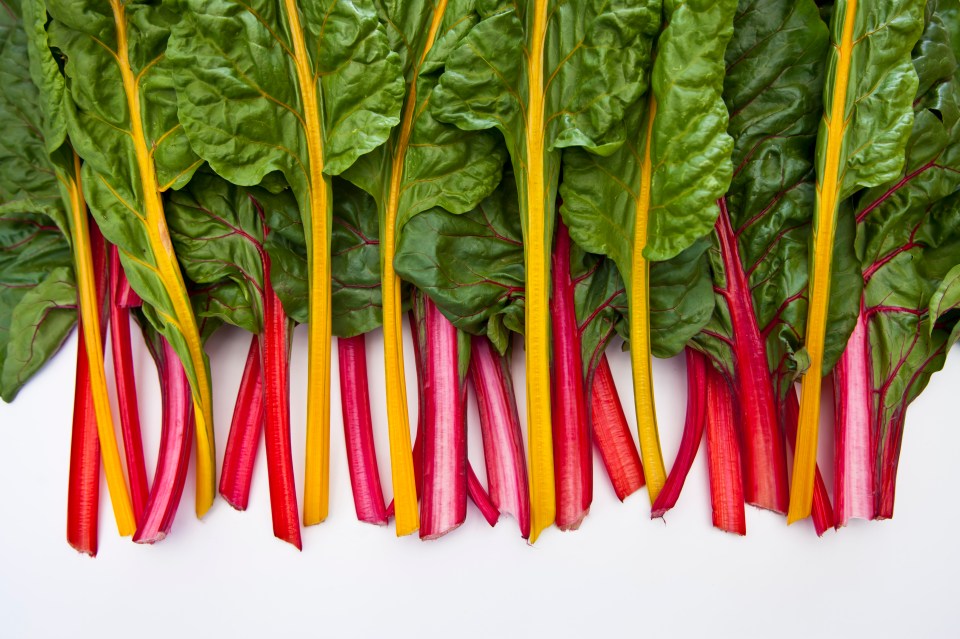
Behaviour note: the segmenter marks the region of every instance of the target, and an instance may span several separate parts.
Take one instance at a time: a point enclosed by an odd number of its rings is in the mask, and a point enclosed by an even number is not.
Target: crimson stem
[[[144,511],[139,520],[133,540],[138,543],[154,543],[162,540],[169,534],[182,494],[187,474],[194,427],[193,405],[191,391],[186,374],[176,353],[164,337],[158,336],[159,345],[148,339],[147,342],[159,371],[162,405],[162,418],[160,450],[154,479]]]
[[[593,439],[600,453],[603,463],[617,496],[621,501],[641,488],[644,484],[642,463],[615,384],[606,354],[601,354],[597,367],[589,381],[590,395],[590,423]]]
[[[85,334],[82,318],[78,312],[78,342],[68,490],[67,523],[67,541],[78,552],[96,556],[98,548],[98,526],[100,471],[100,449],[87,350],[84,346]],[[107,314],[106,295],[109,284],[109,267],[105,242],[97,226],[91,219],[89,225],[92,262],[101,326],[107,327]]]
[[[552,276],[553,288],[550,306],[553,347],[552,370],[552,408],[556,502],[556,524],[561,531],[577,530],[588,512],[592,501],[593,491],[592,461],[583,380],[580,338],[574,303],[574,285],[570,270],[570,258],[571,240],[566,226],[558,219],[552,259]]]
[[[510,367],[509,357],[499,355],[486,337],[473,337],[471,344],[470,376],[477,399],[487,479],[490,498],[498,511],[511,515],[517,519],[523,538],[528,538],[530,531],[530,509],[529,488],[520,422]]]
[[[233,508],[243,511],[248,507],[254,464],[263,428],[264,412],[263,381],[260,338],[255,333],[251,340],[238,392],[221,470],[219,489],[220,494]]]
[[[457,330],[428,297],[424,302],[425,348],[425,413],[423,423],[423,485],[420,532],[421,539],[435,539],[453,530],[462,524],[466,516],[467,485],[466,396],[465,380],[460,374]]]
[[[678,453],[664,486],[652,507],[652,517],[663,517],[665,513],[675,506],[696,456],[702,440],[707,418],[707,368],[711,366],[705,355],[691,348],[687,348],[685,353],[687,380],[687,404],[684,428]]]
[[[367,374],[365,336],[361,334],[350,338],[338,338],[340,382],[342,409],[348,466],[357,517],[359,521],[378,525],[386,525],[388,521],[379,472],[374,441]]]
[[[765,340],[759,328],[753,306],[750,286],[740,258],[736,235],[733,231],[725,199],[719,199],[720,213],[716,226],[724,269],[725,287],[718,290],[727,302],[732,326],[733,348],[736,365],[735,381],[737,388],[743,436],[743,457],[744,495],[747,503],[780,513],[786,513],[789,501],[785,446],[779,426],[778,410],[766,355]]]
[[[744,491],[741,470],[740,448],[738,440],[733,391],[725,378],[712,366],[706,366],[707,411],[706,430],[710,487],[714,526],[722,530],[740,535],[746,535],[744,504]]]
[[[136,381],[133,359],[130,322],[130,308],[141,305],[140,299],[132,290],[122,268],[117,247],[112,244],[109,248],[110,272],[110,292],[109,315],[111,347],[121,429],[133,511],[138,522],[145,508],[148,495],[148,487],[136,388]],[[90,224],[91,234],[96,225]]]

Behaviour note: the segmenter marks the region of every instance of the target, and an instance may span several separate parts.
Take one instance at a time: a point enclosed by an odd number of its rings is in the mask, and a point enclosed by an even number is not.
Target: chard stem
[[[634,442],[605,352],[600,358],[590,384],[591,431],[616,495],[621,501],[641,488],[644,484],[643,468],[637,448]]]
[[[263,383],[260,337],[254,333],[251,340],[238,392],[221,470],[219,489],[220,495],[234,508],[242,511],[247,509],[257,449],[263,432],[264,410]]]
[[[746,535],[743,485],[741,473],[741,462],[734,403],[734,394],[726,379],[713,366],[706,366],[707,409],[706,432],[709,474],[714,526],[722,530],[740,535]]]

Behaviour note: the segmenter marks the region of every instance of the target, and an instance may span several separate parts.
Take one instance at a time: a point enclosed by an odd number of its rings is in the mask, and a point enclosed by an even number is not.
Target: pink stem
[[[491,527],[495,526],[499,518],[499,511],[482,485],[471,464],[468,461],[468,479],[467,488],[469,496]]]
[[[453,530],[463,523],[466,517],[467,477],[465,394],[466,388],[460,375],[459,367],[457,330],[440,312],[431,300],[425,299],[426,352],[425,390],[426,396],[426,412],[423,424],[423,486],[420,535],[422,539],[435,539]]]
[[[606,355],[602,354],[590,384],[592,434],[617,497],[622,501],[645,485],[641,460],[623,409]]]
[[[252,337],[236,401],[222,466],[219,492],[230,505],[238,510],[245,510],[248,506],[250,490],[257,450],[262,433],[264,414],[263,381],[259,335],[254,334]]]
[[[562,531],[576,530],[588,513],[593,494],[592,460],[584,391],[580,340],[574,302],[574,287],[570,273],[570,258],[571,240],[566,226],[558,218],[555,244],[552,256],[553,293],[550,302],[553,345],[552,378],[552,409],[556,497],[556,525]]]
[[[829,495],[818,465],[815,470],[815,482],[812,506],[812,518],[817,536],[822,536],[829,529],[835,526],[834,512],[830,502]],[[786,412],[786,433],[791,449],[795,447],[799,414],[799,402],[796,393],[791,389],[787,396],[785,414]]]
[[[361,334],[351,338],[338,338],[338,344],[341,398],[348,466],[358,521],[379,525],[386,525],[388,521],[379,472],[374,440],[370,405],[366,359],[365,337]]]
[[[711,366],[706,369],[707,391],[707,418],[706,429],[709,473],[714,526],[722,530],[740,535],[746,534],[743,486],[739,445],[737,433],[733,393],[726,380],[720,373]]]
[[[701,443],[707,419],[707,369],[710,365],[705,356],[690,347],[685,350],[686,358],[687,384],[687,399],[686,418],[679,451],[663,488],[652,508],[652,517],[661,517],[676,504],[690,469],[694,461]]]
[[[766,356],[766,344],[758,326],[749,284],[739,254],[739,249],[731,224],[725,200],[721,199],[716,231],[719,239],[727,286],[720,292],[726,299],[734,336],[733,348],[736,361],[736,382],[743,436],[743,466],[744,492],[747,503],[784,514],[788,505],[788,490],[785,447],[778,419],[778,410]]]
[[[523,538],[528,538],[530,530],[530,513],[529,490],[520,423],[513,385],[509,359],[496,353],[488,338],[475,336],[472,340],[472,350],[470,368],[471,378],[477,398],[490,498],[498,511],[514,516],[518,521]]]
[[[162,421],[160,451],[153,483],[133,540],[138,543],[154,543],[165,538],[171,528],[182,494],[188,470],[194,425],[192,397],[188,379],[176,353],[165,338],[161,338],[161,352],[154,354],[160,375],[162,404]]]
[[[871,416],[873,401],[869,345],[865,314],[861,308],[856,325],[843,354],[834,370],[836,447],[835,454],[835,478],[836,526],[845,526],[850,518],[873,519],[875,514],[873,482],[875,477]]]

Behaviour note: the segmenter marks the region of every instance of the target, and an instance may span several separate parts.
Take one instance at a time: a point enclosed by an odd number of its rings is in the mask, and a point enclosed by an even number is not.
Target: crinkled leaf
[[[350,337],[371,331],[382,324],[381,278],[380,273],[380,233],[376,203],[371,196],[350,184],[342,182],[337,185],[337,199],[334,203],[331,268],[333,281],[332,295],[333,333],[339,337]]]

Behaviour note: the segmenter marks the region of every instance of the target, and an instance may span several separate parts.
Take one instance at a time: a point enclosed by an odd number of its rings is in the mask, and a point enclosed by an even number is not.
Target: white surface
[[[98,637],[277,636],[283,631],[307,637],[483,637],[704,636],[958,636],[959,510],[955,502],[956,461],[960,445],[955,389],[960,387],[960,358],[956,352],[910,411],[900,469],[895,520],[881,523],[857,523],[817,540],[808,521],[788,528],[781,517],[748,508],[746,539],[712,530],[704,455],[698,457],[679,503],[664,521],[651,521],[645,490],[619,504],[595,455],[595,505],[579,532],[546,531],[534,548],[523,543],[512,518],[490,529],[471,505],[466,525],[437,542],[395,538],[392,530],[356,523],[345,465],[336,370],[332,390],[332,487],[330,520],[304,531],[304,553],[272,538],[264,455],[261,447],[248,512],[235,512],[220,499],[202,523],[194,517],[192,476],[170,538],[151,548],[118,539],[104,483],[101,490],[100,549],[95,561],[74,552],[64,540],[75,341],[73,337],[58,356],[13,404],[0,410],[0,637]],[[248,341],[240,331],[227,330],[211,342],[218,440],[221,457]],[[679,442],[685,396],[682,361],[655,362],[658,413],[667,458],[671,461]],[[298,479],[302,476],[306,339],[301,329],[295,337],[292,402],[294,453]],[[149,469],[155,464],[159,403],[153,372],[144,352],[136,353]],[[382,478],[389,492],[380,353],[380,333],[367,339]],[[614,369],[623,398],[630,403],[628,360],[613,352]],[[471,421],[471,457],[477,460],[477,427]],[[522,390],[519,352],[515,360],[519,394]],[[412,361],[407,369],[414,398]]]

